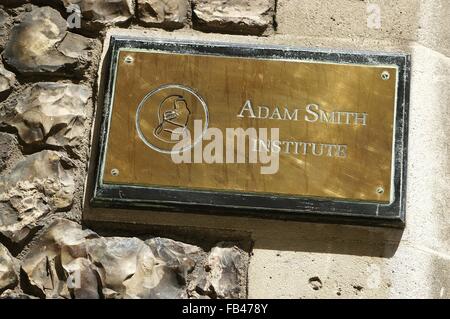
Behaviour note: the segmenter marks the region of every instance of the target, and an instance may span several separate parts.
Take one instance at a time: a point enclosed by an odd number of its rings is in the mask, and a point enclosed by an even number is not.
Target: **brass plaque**
[[[213,199],[221,195],[248,197],[257,201],[248,208],[284,209],[282,207],[259,207],[258,198],[289,199],[295,205],[301,201],[336,202],[347,205],[364,203],[379,207],[397,205],[401,192],[395,175],[401,167],[404,137],[405,96],[405,58],[376,56],[310,53],[279,48],[255,48],[231,46],[227,50],[222,46],[157,42],[144,48],[140,41],[134,47],[129,40],[120,46],[117,39],[113,48],[109,95],[101,164],[99,168],[99,188],[148,189],[155,191],[148,202],[159,205],[182,204],[215,205]],[[178,198],[157,197],[155,192],[163,193],[186,194]],[[243,208],[230,198],[229,202],[220,202],[217,206]],[[203,196],[192,201],[184,190]],[[359,214],[350,209],[345,214]],[[395,134],[400,128],[402,135]]]

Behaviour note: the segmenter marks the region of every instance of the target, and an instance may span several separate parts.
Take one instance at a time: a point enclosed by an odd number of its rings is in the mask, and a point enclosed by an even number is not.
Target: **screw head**
[[[381,75],[382,80],[386,81],[390,79],[390,73],[387,71],[383,71]]]
[[[111,175],[114,176],[118,176],[119,174],[119,170],[115,168],[111,170]]]
[[[384,194],[385,190],[384,189],[382,186],[378,186],[376,190],[377,194],[381,195]]]
[[[127,56],[124,58],[124,62],[128,64],[132,64],[134,62],[134,58],[131,56]]]

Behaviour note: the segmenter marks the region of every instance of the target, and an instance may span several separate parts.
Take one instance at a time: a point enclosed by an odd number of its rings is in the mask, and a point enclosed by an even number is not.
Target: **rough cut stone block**
[[[15,82],[15,74],[5,69],[1,62],[0,63],[0,103],[2,100],[2,93],[4,93],[10,91],[12,87]]]
[[[46,231],[24,259],[22,268],[33,286],[39,289],[43,296],[50,298],[70,298],[72,290],[74,298],[178,298],[185,297],[185,292],[178,282],[176,274],[167,264],[164,260],[156,256],[145,242],[136,238],[108,237],[101,237],[89,230],[82,230],[80,225],[64,219],[57,219]],[[169,253],[171,248],[158,245],[155,249]],[[51,274],[64,274],[65,278]]]
[[[191,14],[190,0],[137,0],[138,10],[138,16],[140,21],[150,26],[154,26],[159,27],[175,29],[184,27],[189,21]]]
[[[207,256],[201,248],[164,238],[154,238],[144,242],[137,238],[115,237],[102,237],[87,229],[83,230],[79,224],[65,219],[56,219],[39,238],[24,258],[22,265],[22,269],[29,282],[40,297],[53,298],[150,298],[167,299],[197,297],[188,288],[195,266],[202,267],[202,259]],[[234,254],[242,254],[237,248],[230,248],[230,251],[214,253],[222,265],[219,275],[212,273],[221,284],[217,288],[225,287],[234,291],[240,289],[229,285],[242,283],[238,280],[233,280],[236,276],[245,281],[240,271],[233,273],[236,268],[231,267],[241,259]],[[224,294],[219,290],[220,296],[232,296],[228,293]]]
[[[81,12],[81,17],[84,21],[88,21],[97,25],[107,25],[126,22],[134,16],[135,10],[135,0],[60,0],[66,8],[76,5],[78,6]]]
[[[172,269],[182,281],[183,283],[187,282],[188,273],[192,272],[200,255],[204,252],[199,247],[187,244],[164,238],[157,237],[146,241],[146,244],[149,245],[154,255],[164,261],[168,267]]]
[[[12,299],[21,300],[38,299],[38,298],[21,292],[16,290],[12,290],[10,289],[5,291],[0,295],[0,299]]]
[[[85,244],[86,238],[97,238],[98,236],[90,230],[82,230],[80,225],[65,219],[57,219],[48,228],[31,249],[22,262],[22,269],[28,278],[31,285],[35,287],[40,293],[39,297],[54,298],[63,297],[70,298],[70,294],[68,284],[74,289],[75,296],[80,295],[92,298],[98,298],[98,289],[95,293],[91,288],[97,288],[96,283],[90,280],[93,271],[84,264],[82,260],[87,258]],[[80,267],[77,273],[73,270],[75,261]],[[58,273],[64,275],[64,279],[56,275]],[[88,286],[84,280],[88,279],[89,284]],[[61,262],[56,262],[59,258]]]
[[[18,278],[16,271],[17,267],[15,259],[11,255],[7,249],[0,242],[0,295],[6,288],[13,288],[17,284]]]
[[[89,52],[91,48],[91,40],[80,35],[73,33],[68,32],[61,43],[58,46],[58,51],[66,56],[74,59],[78,59],[80,58],[85,59],[89,59]]]
[[[8,124],[16,128],[21,139],[28,144],[43,144],[62,147],[73,148],[79,145],[83,138],[85,129],[84,124],[86,117],[86,105],[91,95],[91,89],[83,85],[59,83],[47,82],[39,82],[24,92],[22,99],[18,101],[15,109],[16,115],[12,119],[4,121]]]
[[[37,220],[48,213],[60,210],[65,210],[70,208],[73,202],[75,187],[73,176],[63,168],[62,163],[65,159],[60,153],[46,150],[41,152],[30,155],[20,161],[6,174],[0,175],[0,232],[9,237],[19,236],[21,238],[27,237],[27,230],[34,227]]]
[[[106,238],[95,239],[86,243],[87,253],[92,261],[96,264],[102,265],[104,269],[100,269],[100,276],[103,287],[109,291],[113,291],[126,298],[149,298],[168,299],[181,298],[186,297],[186,293],[182,286],[178,283],[176,273],[161,259],[156,257],[152,252],[149,246],[142,241],[136,238],[128,238],[112,237]]]
[[[72,36],[67,31],[67,24],[66,20],[62,18],[59,12],[49,7],[44,7],[40,8],[35,8],[30,12],[25,15],[21,23],[13,28],[10,38],[6,45],[3,55],[6,63],[12,66],[21,73],[51,73],[65,71],[68,76],[72,76],[72,70],[79,68],[82,64],[80,60],[84,57],[86,50],[90,49],[88,40],[80,36]]]
[[[242,298],[245,296],[245,292],[241,288],[245,279],[245,272],[246,264],[248,261],[245,253],[237,247],[231,244],[223,243],[219,243],[217,246],[212,248],[206,262],[204,269],[195,281],[195,290],[202,292],[202,294],[219,298]]]
[[[274,0],[193,0],[194,8],[194,26],[206,31],[243,34],[260,35],[271,29],[273,25],[274,8],[275,4]]]

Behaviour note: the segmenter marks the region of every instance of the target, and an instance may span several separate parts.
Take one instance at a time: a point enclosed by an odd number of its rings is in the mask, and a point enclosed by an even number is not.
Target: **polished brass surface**
[[[386,203],[391,202],[393,142],[396,96],[397,68],[393,66],[374,66],[287,60],[277,60],[181,54],[123,49],[119,52],[113,96],[113,103],[101,182],[108,184],[153,186],[269,194]],[[170,115],[171,105],[176,105],[182,114],[173,125],[177,127],[184,124],[191,131],[193,119],[209,120],[209,127],[218,128],[225,134],[226,128],[279,128],[279,140],[346,146],[345,156],[315,156],[309,151],[306,155],[283,149],[280,155],[279,169],[276,174],[263,175],[260,170],[263,164],[242,163],[238,164],[174,163],[169,153],[172,145],[164,134],[170,132],[158,126],[166,115]],[[282,118],[264,119],[250,117],[251,113],[243,110],[248,100],[256,113],[259,106],[266,106],[272,116],[278,106]],[[304,119],[314,120],[315,116],[308,109],[318,114],[318,108],[327,112],[328,120],[309,122]],[[136,125],[136,115],[141,104],[141,112]],[[338,115],[340,111],[340,124],[336,124]],[[206,114],[202,100],[209,110]],[[292,116],[298,108],[297,119]],[[192,88],[194,92],[188,92],[185,88]],[[330,119],[334,111],[334,124]],[[286,108],[291,116],[286,117]],[[137,127],[142,131],[140,138]],[[209,142],[203,140],[203,147]],[[149,147],[145,140],[155,148]],[[183,96],[183,101],[176,96]],[[241,113],[247,116],[238,117]]]

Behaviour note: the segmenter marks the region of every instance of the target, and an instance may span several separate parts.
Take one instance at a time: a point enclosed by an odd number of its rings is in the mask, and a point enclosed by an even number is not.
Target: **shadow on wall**
[[[289,222],[279,223],[272,223],[269,221],[266,228],[254,232],[255,248],[285,251],[295,251],[349,255],[389,258],[394,256],[403,235],[403,230],[399,229],[380,228],[370,227],[327,224],[303,223],[290,224]]]

